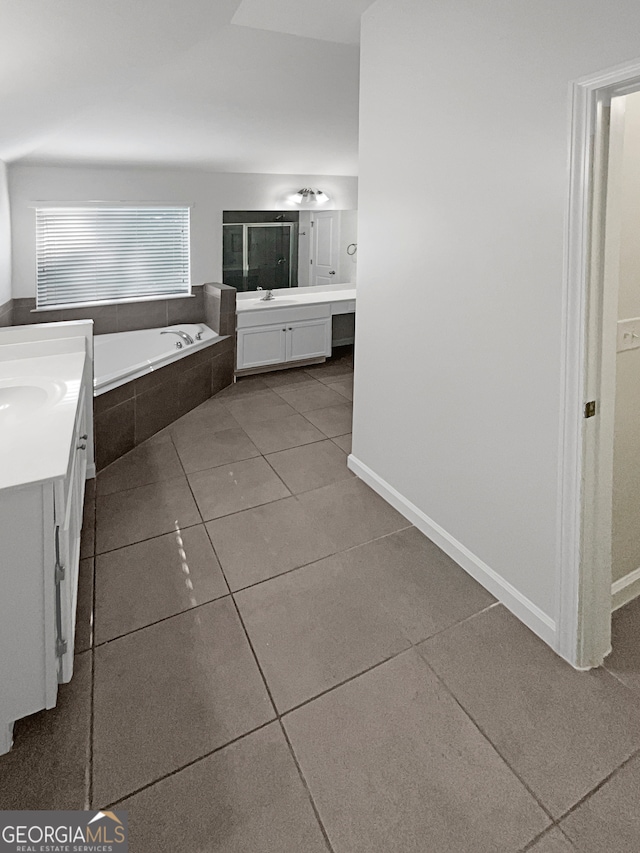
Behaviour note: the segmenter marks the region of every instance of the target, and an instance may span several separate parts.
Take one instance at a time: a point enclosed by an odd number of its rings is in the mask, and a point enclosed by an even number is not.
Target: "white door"
[[[311,266],[311,282],[312,286],[338,283],[337,271],[339,258],[340,230],[340,211],[321,211],[313,213],[312,228],[313,236]]]

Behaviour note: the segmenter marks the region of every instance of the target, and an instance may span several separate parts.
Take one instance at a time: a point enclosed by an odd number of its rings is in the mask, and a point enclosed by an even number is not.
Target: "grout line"
[[[239,607],[232,592],[231,597],[239,620],[245,635],[247,643],[253,656],[255,663],[263,682],[265,689],[270,701],[293,760],[298,771],[301,781],[306,792],[311,806],[329,851],[333,853],[333,848],[331,844],[325,827],[321,819],[316,805],[308,785],[283,725],[280,712],[277,707],[271,690],[243,618]],[[219,563],[220,563],[213,541],[210,541]]]
[[[100,808],[105,809],[115,809],[117,805],[122,803],[128,799],[154,786],[158,783],[170,778],[212,756],[228,747],[277,722],[276,718],[273,718],[230,740],[208,752],[174,769],[130,792],[116,800],[105,805],[101,805]]]
[[[633,751],[625,760],[616,767],[604,778],[590,790],[571,807],[557,818],[556,823],[563,821],[589,799],[594,795],[610,781],[632,761],[640,755],[640,748]]]
[[[498,747],[491,739],[480,724],[476,720],[471,713],[461,702],[457,697],[441,675],[434,669],[424,657],[417,652],[420,658],[427,667],[434,675],[438,681],[476,728],[492,749],[500,758],[513,775],[517,778],[547,816],[551,822],[549,826],[544,830],[547,831],[556,823],[556,820],[548,808],[529,785],[512,766]]]
[[[170,530],[129,543],[117,546],[117,547],[94,553],[95,558],[109,554],[122,550],[126,548],[156,539],[170,534],[175,532],[174,527]],[[180,526],[183,531],[198,526],[204,522],[200,521],[193,524],[185,525]]]
[[[281,718],[278,719],[280,727],[299,775],[301,781],[307,795],[310,804],[315,816],[326,845],[330,853],[334,853],[334,849],[329,838],[328,833],[325,827],[305,776],[294,750]]]
[[[551,825],[553,826],[548,827],[538,834],[533,838],[523,847],[519,849],[518,853],[526,853],[529,851],[543,838],[553,829],[556,828],[556,824]]]

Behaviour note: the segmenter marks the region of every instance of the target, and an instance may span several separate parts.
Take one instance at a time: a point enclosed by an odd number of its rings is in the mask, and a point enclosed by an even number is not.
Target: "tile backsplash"
[[[192,296],[182,298],[86,307],[34,312],[35,298],[16,298],[0,307],[0,325],[22,325],[47,322],[87,319],[94,319],[94,334],[101,334],[167,326],[182,323],[205,322],[204,293],[204,285],[199,285],[192,288]]]

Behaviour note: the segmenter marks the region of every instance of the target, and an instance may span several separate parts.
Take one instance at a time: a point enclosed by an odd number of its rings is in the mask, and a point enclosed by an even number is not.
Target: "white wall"
[[[353,254],[348,253],[348,247],[352,244],[357,244],[357,210],[350,210],[341,212],[340,229],[340,241],[338,274],[340,282],[347,283],[356,283],[357,273],[357,251]]]
[[[0,160],[0,307],[11,299],[11,229],[9,199],[7,183],[7,168],[5,163]]]
[[[612,574],[614,582],[640,568],[640,348],[617,353],[616,399],[614,441],[612,554]],[[640,92],[625,97],[625,123],[621,186],[621,220],[618,313],[619,320],[640,317]]]
[[[353,456],[417,510],[424,528],[435,522],[452,553],[553,644],[557,574],[558,451],[560,438],[563,255],[568,188],[569,81],[640,56],[640,4],[635,0],[482,0],[379,0],[362,16],[358,301]]]
[[[191,271],[193,284],[222,280],[222,210],[249,210],[298,209],[296,204],[286,202],[286,197],[303,186],[320,186],[330,197],[329,206],[336,209],[357,207],[357,179],[351,177],[263,174],[218,173],[202,171],[143,169],[127,169],[16,165],[8,167],[13,241],[13,297],[34,297],[35,291],[35,215],[33,207],[39,201],[62,201],[117,200],[192,204],[191,225]]]

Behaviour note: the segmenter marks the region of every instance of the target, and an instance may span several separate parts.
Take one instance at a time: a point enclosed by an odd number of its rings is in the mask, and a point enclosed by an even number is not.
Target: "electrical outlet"
[[[640,317],[618,321],[617,326],[617,352],[640,348]]]

